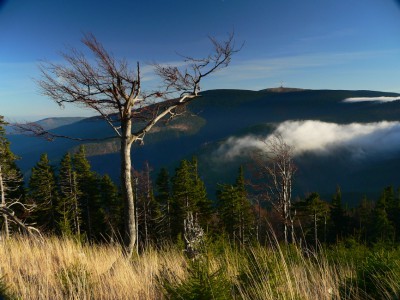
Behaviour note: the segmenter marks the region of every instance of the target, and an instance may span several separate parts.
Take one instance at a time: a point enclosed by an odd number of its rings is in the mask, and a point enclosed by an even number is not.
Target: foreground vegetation
[[[0,292],[3,297],[11,299],[340,299],[398,299],[400,295],[400,249],[380,246],[369,248],[350,242],[314,253],[292,246],[278,246],[274,241],[267,247],[260,246],[234,247],[226,242],[216,241],[204,247],[202,256],[195,260],[188,260],[182,250],[177,246],[165,247],[159,251],[150,247],[139,256],[129,259],[122,256],[119,246],[83,244],[74,240],[52,237],[36,240],[16,236],[0,243]]]
[[[198,159],[182,160],[171,177],[166,169],[161,169],[154,186],[151,177],[151,167],[146,163],[142,171],[135,169],[133,181],[138,238],[134,256],[124,250],[124,208],[120,190],[107,175],[102,176],[92,171],[83,146],[73,153],[66,153],[58,166],[53,166],[45,153],[33,169],[27,185],[23,184],[23,177],[16,165],[17,158],[10,150],[0,118],[0,252],[0,299],[233,299],[400,299],[400,193],[391,186],[385,188],[376,203],[364,198],[357,207],[349,208],[343,205],[339,186],[330,202],[322,200],[316,191],[296,200],[291,199],[291,181],[295,170],[287,144],[281,143],[277,155],[257,162],[270,176],[257,178],[249,191],[243,167],[239,169],[235,182],[218,186],[216,201],[211,201],[198,170]],[[280,169],[290,170],[283,175],[272,171]]]

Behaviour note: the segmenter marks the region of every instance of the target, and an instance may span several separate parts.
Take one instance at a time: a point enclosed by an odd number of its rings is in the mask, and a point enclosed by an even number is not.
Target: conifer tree
[[[101,237],[101,233],[95,225],[101,222],[100,207],[99,202],[98,179],[95,173],[91,171],[91,166],[86,156],[85,146],[80,146],[78,150],[74,155],[72,159],[75,172],[76,172],[78,187],[81,193],[79,201],[81,211],[82,221],[81,231],[83,230],[87,235],[89,239]]]
[[[29,197],[36,204],[34,219],[39,226],[51,231],[56,231],[56,209],[58,202],[58,197],[55,174],[54,168],[50,164],[47,154],[42,154],[37,164],[32,168],[32,172],[29,181]]]
[[[192,193],[193,183],[191,173],[191,168],[190,163],[186,160],[182,160],[178,168],[176,169],[174,177],[172,179],[172,201],[171,205],[172,215],[171,213],[172,233],[173,237],[177,237],[178,235],[183,233],[184,225],[184,220],[188,212],[193,212],[195,209],[195,204],[192,197]]]
[[[221,227],[225,229],[225,231],[231,239],[235,239],[239,234],[240,230],[239,225],[240,227],[240,203],[238,195],[238,190],[234,185],[228,184],[222,184],[217,192],[218,206],[218,214],[221,225]]]
[[[244,172],[242,167],[239,168],[238,176],[234,185],[224,184],[217,193],[218,203],[218,213],[221,221],[221,225],[232,239],[236,240],[243,244],[250,238],[252,231],[252,227],[254,223],[254,216],[252,210],[251,204],[247,198],[247,194],[245,186]]]
[[[212,213],[212,203],[210,199],[208,199],[207,193],[204,182],[200,179],[198,168],[198,161],[196,157],[192,157],[192,167],[193,189],[193,193],[192,197],[193,197],[196,204],[196,208],[194,212],[196,213],[199,224],[205,231],[208,227],[210,222],[210,217]]]
[[[393,190],[390,186],[389,188],[384,189],[384,190],[376,203],[375,208],[372,214],[372,223],[371,230],[372,228],[371,237],[372,241],[377,242],[375,241],[393,242],[394,237],[395,229],[388,216],[388,203],[393,196]]]
[[[356,220],[358,227],[358,233],[363,242],[367,242],[369,238],[368,233],[370,233],[370,228],[373,209],[374,203],[370,201],[364,196],[357,208],[356,213]]]
[[[385,193],[386,194],[387,208],[387,212],[388,218],[392,225],[394,229],[394,232],[395,238],[398,242],[400,239],[400,196],[398,192],[396,196],[392,186],[385,188],[384,194]]]
[[[60,197],[57,209],[60,217],[59,226],[61,233],[67,235],[74,235],[81,236],[81,210],[79,206],[79,200],[81,196],[81,193],[78,187],[77,176],[76,171],[72,167],[72,159],[70,154],[66,153],[62,159],[60,165],[58,181]]]
[[[160,208],[160,219],[159,226],[161,230],[159,230],[160,235],[158,236],[163,240],[171,240],[171,195],[170,180],[168,172],[166,168],[162,168],[159,173],[156,180],[156,194],[155,198]]]
[[[313,192],[307,196],[305,200],[296,203],[296,209],[298,209],[300,214],[304,216],[304,223],[302,223],[302,229],[306,237],[310,236],[312,241],[314,242],[314,249],[318,249],[318,242],[326,240],[326,232],[327,220],[329,213],[329,204],[321,199],[319,193]],[[321,239],[319,232],[323,231],[323,240]]]
[[[172,195],[171,208],[172,212],[171,216],[172,230],[172,235],[176,237],[179,233],[183,233],[184,221],[189,215],[189,212],[193,214],[197,223],[198,221],[200,226],[205,228],[207,225],[209,217],[211,213],[211,201],[208,199],[205,187],[203,182],[198,175],[197,163],[196,159],[193,159],[192,163],[187,160],[182,160],[178,168],[176,169],[174,177],[172,179]]]
[[[99,189],[100,191],[100,196],[101,210],[104,220],[104,234],[109,238],[112,243],[120,239],[122,233],[123,227],[123,210],[121,198],[117,186],[113,183],[111,179],[108,175],[101,176]]]
[[[332,223],[331,229],[331,233],[330,238],[332,243],[338,240],[343,237],[344,233],[344,229],[346,228],[346,224],[347,220],[345,214],[345,210],[343,209],[342,202],[342,197],[341,190],[339,186],[337,186],[335,195],[333,197],[331,203],[331,214],[330,218]]]

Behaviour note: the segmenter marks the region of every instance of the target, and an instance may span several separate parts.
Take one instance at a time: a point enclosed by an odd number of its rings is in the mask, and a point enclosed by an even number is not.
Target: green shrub
[[[173,300],[181,299],[188,300],[209,300],[214,299],[223,300],[232,299],[231,292],[231,285],[227,278],[223,269],[221,268],[216,271],[211,272],[209,264],[207,259],[201,258],[188,262],[187,271],[188,275],[185,279],[178,278],[173,274],[167,270],[164,270],[158,280],[161,285],[165,298]]]

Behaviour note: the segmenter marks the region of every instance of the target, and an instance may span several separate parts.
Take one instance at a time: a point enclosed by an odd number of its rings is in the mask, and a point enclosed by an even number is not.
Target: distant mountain
[[[41,126],[46,130],[51,130],[62,126],[66,126],[80,121],[86,118],[84,117],[54,117],[52,118],[48,118],[37,121],[36,123]]]
[[[144,146],[135,146],[133,150],[133,163],[135,168],[141,168],[144,161],[148,160],[155,173],[162,166],[167,166],[172,174],[180,159],[198,156],[201,175],[205,181],[212,198],[218,183],[233,181],[239,164],[246,164],[250,162],[248,150],[228,159],[227,150],[239,146],[235,142],[245,142],[255,138],[264,138],[286,121],[298,121],[313,120],[305,125],[313,126],[317,125],[340,130],[341,138],[346,139],[353,130],[375,130],[375,125],[361,125],[383,122],[400,122],[400,101],[380,103],[367,101],[344,103],[346,98],[399,97],[399,94],[373,91],[323,90],[306,90],[284,87],[259,91],[241,90],[212,90],[203,92],[201,97],[188,105],[189,114],[171,121],[168,126],[158,125],[148,136]],[[338,147],[328,155],[315,151],[307,151],[295,157],[298,168],[294,193],[301,196],[308,192],[317,191],[327,198],[334,193],[336,185],[340,185],[349,202],[358,201],[363,194],[376,196],[385,185],[400,185],[397,174],[400,167],[400,156],[377,151],[370,155],[365,141],[360,147],[368,159],[354,159],[353,143],[349,140],[343,147]],[[26,172],[38,161],[41,153],[46,152],[55,165],[66,151],[74,151],[80,143],[75,141],[59,139],[51,143],[35,138],[18,135],[9,135],[12,150],[22,158],[18,165]],[[110,174],[114,179],[118,180],[119,159],[118,155],[119,145],[118,141],[113,139],[95,143],[86,143],[87,151],[93,166],[98,172]],[[78,119],[52,128],[53,119],[40,121],[60,135],[103,138],[114,134],[107,124],[97,118]],[[397,133],[396,123],[384,124],[380,132]],[[381,131],[390,125],[393,132]],[[325,133],[321,135],[323,139],[328,138]],[[310,136],[310,141],[301,141],[306,144],[312,142]],[[386,142],[382,134],[382,145]],[[396,145],[393,150],[400,152]],[[352,127],[347,125],[357,123]]]
[[[63,126],[69,125],[82,120],[86,118],[84,117],[54,117],[50,118],[46,118],[34,122],[44,128],[46,130],[50,130]],[[7,127],[6,125],[6,130],[7,134],[15,134],[17,133],[14,128],[10,125],[8,125]]]

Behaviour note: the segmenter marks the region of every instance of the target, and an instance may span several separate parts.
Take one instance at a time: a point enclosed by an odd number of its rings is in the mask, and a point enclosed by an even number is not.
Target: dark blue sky
[[[58,115],[82,115],[86,113],[74,108],[67,108],[62,111],[50,100],[40,95],[32,79],[38,76],[37,63],[40,59],[59,60],[58,52],[68,46],[81,47],[80,40],[83,32],[93,32],[117,57],[125,57],[132,62],[173,62],[179,59],[175,52],[198,56],[208,53],[209,47],[207,36],[211,35],[223,38],[227,32],[234,30],[238,43],[245,42],[244,48],[234,59],[231,66],[203,83],[203,89],[223,88],[260,89],[279,85],[282,80],[286,86],[321,89],[365,89],[400,92],[400,8],[398,1],[388,0],[283,0],[277,1],[255,0],[205,0],[201,1],[183,0],[114,1],[40,0],[0,0],[0,114],[10,118],[30,116],[34,118]],[[150,84],[153,77],[150,73],[146,73]]]

